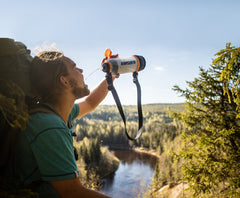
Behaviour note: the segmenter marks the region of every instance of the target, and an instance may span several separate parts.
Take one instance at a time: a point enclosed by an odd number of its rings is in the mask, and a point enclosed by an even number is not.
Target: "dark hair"
[[[55,51],[45,51],[36,55],[33,59],[33,60],[31,64],[31,81],[34,93],[36,94],[38,98],[39,98],[37,102],[52,102],[55,100],[57,100],[57,96],[60,92],[60,88],[59,79],[60,76],[66,76],[68,73],[67,68],[65,64],[63,59],[64,55],[63,53]]]

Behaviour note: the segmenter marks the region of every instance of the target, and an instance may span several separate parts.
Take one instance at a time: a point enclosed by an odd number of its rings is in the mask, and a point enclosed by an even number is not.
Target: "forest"
[[[98,162],[105,161],[104,158],[110,158],[101,154],[100,150],[124,149],[123,150],[138,148],[140,147],[147,151],[150,150],[154,150],[160,155],[164,154],[164,158],[166,158],[166,153],[170,154],[173,150],[174,140],[179,138],[180,132],[180,124],[176,122],[173,118],[169,116],[168,111],[181,112],[184,108],[184,104],[150,104],[146,105],[143,105],[143,115],[144,123],[142,136],[136,141],[131,141],[127,139],[124,130],[124,126],[117,108],[115,105],[101,105],[94,111],[78,120],[76,120],[74,124],[76,135],[76,146],[79,152],[81,164],[86,167],[86,173],[80,169],[84,181],[91,181],[91,183],[85,182],[88,187],[94,186],[94,190],[100,188],[100,178],[108,171],[114,170],[117,166],[111,167],[107,170],[99,170],[99,167],[106,167],[107,164],[100,166]],[[127,120],[127,127],[128,131],[132,136],[136,135],[138,127],[138,117],[137,108],[134,106],[123,106]],[[173,179],[168,178],[167,173],[172,170],[167,170],[161,167],[161,171],[164,175],[156,188],[159,188],[169,182],[173,182]],[[164,160],[167,169],[171,166]],[[91,175],[98,179],[94,181],[91,179]]]
[[[78,147],[80,155],[88,168],[89,166],[88,159],[91,154],[90,150],[94,150],[97,146],[94,147],[92,143],[98,141],[98,145],[104,148],[107,146],[109,150],[116,149],[128,149],[141,148],[147,151],[151,150],[156,152],[161,158],[160,162],[161,169],[160,173],[156,177],[154,184],[156,189],[161,187],[169,183],[173,184],[180,180],[180,177],[176,166],[179,164],[174,161],[174,159],[171,152],[181,149],[179,144],[182,125],[169,115],[169,111],[180,112],[184,111],[184,104],[178,103],[180,104],[153,104],[143,105],[143,115],[144,123],[142,136],[136,141],[129,141],[125,135],[123,122],[116,106],[112,105],[100,105],[96,110],[76,121],[74,125],[77,136],[76,137],[76,142],[81,142]],[[138,119],[137,108],[134,106],[123,106],[127,120],[127,127],[128,131],[132,136],[136,135],[138,127]],[[82,150],[87,150],[88,148],[89,152],[86,156]],[[94,172],[94,175],[98,175],[100,176],[103,174]],[[95,170],[99,169],[95,162]],[[96,157],[91,161],[98,161]],[[93,183],[95,182],[88,178],[88,179]],[[88,144],[82,143],[88,141]],[[92,186],[98,186],[96,183]],[[91,170],[91,175],[94,170]]]
[[[208,69],[199,68],[199,76],[192,81],[187,83],[188,87],[183,89],[176,85],[172,88],[187,100],[184,104],[153,104],[143,105],[143,110],[144,124],[142,137],[135,141],[129,141],[125,135],[124,130],[124,126],[116,106],[100,106],[93,112],[76,121],[74,126],[77,135],[76,139],[76,143],[89,141],[88,145],[82,146],[82,144],[77,147],[83,162],[88,163],[83,151],[87,146],[88,150],[87,155],[90,155],[90,151],[93,147],[92,141],[101,148],[116,149],[123,149],[142,148],[148,151],[154,151],[161,157],[156,167],[152,185],[152,189],[147,192],[146,197],[159,197],[158,190],[167,185],[171,188],[181,183],[187,185],[188,189],[183,196],[188,197],[236,197],[240,196],[240,153],[239,149],[240,143],[240,95],[239,91],[240,49],[235,47],[228,43],[225,49],[219,51]],[[132,137],[136,134],[138,126],[138,120],[137,111],[135,106],[123,106],[127,120],[127,128]]]

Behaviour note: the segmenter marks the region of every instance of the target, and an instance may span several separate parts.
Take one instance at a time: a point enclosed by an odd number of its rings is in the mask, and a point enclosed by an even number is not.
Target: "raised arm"
[[[78,103],[79,107],[79,114],[77,118],[79,118],[92,111],[101,103],[106,96],[108,92],[107,83],[105,79],[93,90],[92,90],[88,96]]]
[[[104,99],[106,96],[108,92],[108,85],[106,79],[105,79],[92,91],[91,91],[89,95],[83,100],[78,103],[79,107],[79,115],[76,117],[79,118],[94,110]],[[119,74],[115,75],[113,75],[112,77],[113,81],[114,79],[119,77]]]

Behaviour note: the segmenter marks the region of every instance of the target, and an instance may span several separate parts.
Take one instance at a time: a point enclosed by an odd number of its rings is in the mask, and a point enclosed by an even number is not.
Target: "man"
[[[39,193],[39,197],[67,197],[71,198],[78,197],[108,197],[98,192],[88,189],[83,186],[79,178],[79,173],[74,156],[74,151],[73,147],[71,130],[69,126],[72,120],[79,118],[95,109],[106,96],[108,92],[106,80],[103,80],[91,93],[84,81],[83,74],[83,70],[76,67],[76,64],[69,58],[58,52],[47,51],[39,54],[32,61],[31,71],[32,84],[38,97],[37,106],[46,105],[55,113],[38,112],[32,113],[27,125],[27,129],[19,136],[16,146],[16,152],[13,162],[13,168],[7,172],[10,183],[15,185],[18,188],[30,188]],[[75,100],[87,96],[86,98],[77,104],[74,104]]]

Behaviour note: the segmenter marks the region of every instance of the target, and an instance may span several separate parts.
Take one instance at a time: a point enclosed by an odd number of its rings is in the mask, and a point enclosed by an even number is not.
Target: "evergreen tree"
[[[219,194],[228,196],[240,194],[240,153],[239,149],[240,143],[240,121],[237,116],[238,112],[238,104],[235,97],[236,95],[232,90],[236,91],[235,87],[236,79],[239,74],[238,67],[231,72],[232,76],[228,78],[228,82],[222,78],[223,74],[226,69],[226,65],[221,65],[216,59],[208,70],[200,69],[200,75],[191,82],[187,82],[189,88],[182,89],[177,86],[174,87],[174,90],[180,92],[186,99],[186,111],[179,113],[173,115],[185,124],[185,129],[183,136],[185,143],[184,148],[180,151],[180,156],[184,159],[183,170],[185,180],[189,182],[191,188],[196,195],[215,195]]]
[[[95,152],[95,160],[97,164],[99,164],[101,157],[101,153],[100,142],[98,138],[96,138],[95,143],[95,150],[94,148]]]
[[[159,182],[160,184],[159,177],[159,172],[160,174],[159,167],[159,163],[157,163],[155,169],[154,176],[153,177],[153,181],[152,186],[153,184],[153,189],[155,190],[159,188]]]
[[[240,65],[240,48],[237,48],[233,46],[231,46],[231,43],[228,43],[225,49],[220,50],[219,52],[215,54],[217,57],[212,63],[219,67],[225,66],[221,72],[221,74],[220,78],[223,82],[224,93],[228,93],[227,94],[229,98],[229,102],[231,102],[232,97],[235,103],[236,101],[238,113],[238,118],[240,115],[240,94],[239,89],[240,83],[239,79]],[[229,86],[231,86],[231,92],[229,92]]]

